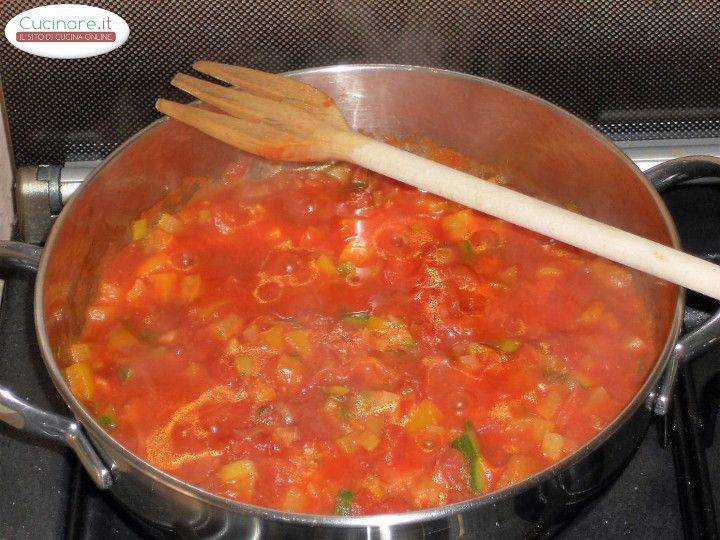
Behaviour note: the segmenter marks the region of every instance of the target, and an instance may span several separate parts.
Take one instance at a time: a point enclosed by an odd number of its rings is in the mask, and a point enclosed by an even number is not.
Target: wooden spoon
[[[226,113],[222,114],[162,99],[156,101],[157,110],[235,147],[270,160],[304,162],[346,161],[517,225],[720,300],[720,266],[677,250],[440,164],[352,131],[331,99],[324,93],[299,81],[246,68],[199,60],[192,66],[198,71],[231,84],[233,88],[212,83],[182,74],[175,75],[172,84]]]

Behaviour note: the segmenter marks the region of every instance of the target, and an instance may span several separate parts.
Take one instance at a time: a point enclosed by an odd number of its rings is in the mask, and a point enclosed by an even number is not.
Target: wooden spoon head
[[[348,125],[339,109],[331,98],[320,90],[302,82],[275,74],[268,73],[248,68],[203,60],[193,63],[193,68],[197,71],[228,83],[249,93],[276,101],[283,102],[311,113],[329,124],[339,128],[349,129]]]
[[[274,124],[245,117],[236,117],[211,111],[194,105],[186,105],[163,99],[157,99],[155,106],[158,111],[180,121],[230,145],[268,160],[307,163],[342,160],[347,156],[352,136],[351,132],[338,130],[313,121],[295,122],[290,131],[285,124]]]
[[[161,99],[155,104],[158,110],[229,144],[269,160],[307,162],[342,160],[347,156],[353,134],[333,101],[324,93],[306,84],[280,76],[235,66],[202,61],[195,64],[196,69],[234,85],[234,88],[216,84],[179,73],[170,82],[175,86],[226,113],[223,115],[200,108],[176,103]]]

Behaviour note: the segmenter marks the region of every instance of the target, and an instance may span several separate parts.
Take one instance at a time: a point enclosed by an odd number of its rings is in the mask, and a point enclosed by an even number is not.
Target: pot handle
[[[676,344],[673,350],[665,373],[658,389],[649,395],[647,403],[648,408],[661,416],[666,414],[669,408],[673,389],[677,374],[679,363],[691,360],[704,352],[713,345],[720,341],[720,309],[697,328],[683,335]],[[645,173],[648,179],[660,193],[670,188],[698,179],[712,177],[720,177],[720,159],[712,156],[689,156],[666,161],[650,169]]]
[[[0,385],[0,420],[17,429],[27,431],[43,438],[62,443],[71,448],[87,472],[99,488],[106,489],[112,485],[111,471],[102,461],[89,440],[76,420],[42,410],[19,398],[4,386]],[[39,265],[41,250],[38,246],[16,242],[0,242],[0,264],[14,268],[37,271]]]

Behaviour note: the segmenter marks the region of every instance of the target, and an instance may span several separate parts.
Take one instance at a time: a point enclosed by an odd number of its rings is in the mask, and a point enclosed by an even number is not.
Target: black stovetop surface
[[[138,524],[107,494],[95,489],[67,449],[46,445],[1,423],[0,431],[0,539],[118,538],[129,539],[148,537],[148,532]],[[660,444],[668,424],[659,418],[651,427],[637,453],[618,480],[559,533],[559,538],[631,538],[646,539],[694,537],[704,530],[706,536],[716,535],[716,523],[702,523],[702,517],[712,516],[712,502],[692,496],[703,483],[683,468],[679,456],[688,456],[689,451],[682,439],[670,437],[671,445]],[[67,414],[66,409],[47,376],[35,341],[31,312],[33,279],[15,275],[7,283],[0,319],[0,380],[20,396],[39,406]],[[667,194],[666,199],[679,226],[686,250],[696,253],[720,252],[720,187],[703,186],[679,189]],[[716,348],[694,362],[690,368],[691,389],[700,396],[699,409],[709,415],[717,409],[720,398],[720,349]],[[706,429],[698,435],[706,445],[692,460],[707,460],[709,475],[704,486],[720,501],[720,429],[706,418],[695,416],[689,419],[691,429]],[[706,312],[714,307],[691,296],[689,304]],[[693,508],[701,523],[689,516],[687,508]],[[683,408],[689,396],[683,396]],[[676,414],[670,422],[679,422]]]

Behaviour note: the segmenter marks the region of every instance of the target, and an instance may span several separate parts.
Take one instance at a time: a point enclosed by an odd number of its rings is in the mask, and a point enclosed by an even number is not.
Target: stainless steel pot
[[[0,252],[6,263],[38,270],[35,292],[35,318],[37,335],[48,372],[77,421],[40,411],[0,387],[0,419],[16,427],[61,440],[71,446],[99,487],[110,490],[131,512],[157,526],[186,537],[313,536],[396,537],[433,535],[448,536],[517,537],[538,534],[553,528],[574,508],[594,495],[620,472],[645,434],[653,408],[665,412],[677,364],[710,345],[720,334],[720,316],[716,316],[698,330],[678,341],[684,298],[683,290],[644,276],[637,276],[655,316],[655,330],[664,350],[642,388],[614,422],[570,457],[518,484],[472,500],[422,511],[358,517],[305,515],[260,508],[221,498],[173,478],[129,452],[107,434],[70,392],[52,350],[78,333],[87,305],[95,290],[94,270],[109,246],[124,239],[130,220],[180,186],[181,178],[194,175],[214,177],[238,155],[237,151],[173,121],[162,119],[138,133],[112,154],[94,171],[56,221],[41,257],[35,247],[8,242]],[[291,74],[333,95],[351,125],[368,132],[404,136],[420,134],[493,166],[517,185],[549,201],[573,201],[583,213],[663,243],[679,246],[674,224],[652,185],[621,152],[586,124],[558,108],[524,92],[483,79],[441,70],[402,66],[341,66],[300,71]],[[650,173],[657,181],[673,181],[720,172],[720,162],[703,158],[661,166]]]

